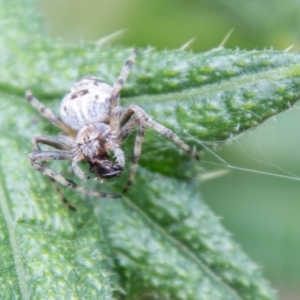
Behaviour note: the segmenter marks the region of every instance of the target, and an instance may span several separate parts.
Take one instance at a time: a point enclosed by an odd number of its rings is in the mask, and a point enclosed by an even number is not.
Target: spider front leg
[[[71,149],[70,146],[65,143],[60,139],[55,137],[50,136],[36,135],[35,135],[32,141],[33,148],[35,152],[34,153],[42,152],[39,146],[39,144],[45,144],[60,150],[67,150],[67,151]],[[70,210],[74,211],[77,209],[71,204],[70,204],[58,187],[57,182],[53,178],[49,178],[52,185],[56,192],[59,196],[63,204]],[[44,167],[48,165],[46,163],[45,161],[41,163]]]
[[[147,125],[162,135],[170,139],[178,145],[190,155],[199,161],[199,156],[171,130],[156,122],[149,117],[144,110],[137,106],[133,105],[126,109],[121,118],[119,124],[120,130],[117,139],[119,144],[126,138],[135,127],[139,127],[135,143],[131,169],[129,179],[123,191],[124,193],[129,189],[133,182],[135,174],[137,169],[138,161],[141,152],[142,144],[144,137],[144,132]],[[132,119],[133,114],[135,114],[137,118]]]
[[[119,124],[120,128],[119,139],[123,136],[128,135],[128,128],[133,126],[129,121],[134,113],[138,117],[136,123],[144,124],[150,127],[157,132],[171,140],[182,148],[186,152],[197,160],[200,159],[198,154],[196,153],[182,140],[172,131],[164,126],[156,122],[148,116],[146,112],[141,108],[137,106],[133,105],[126,109],[122,116]],[[127,135],[126,134],[127,131]]]
[[[49,168],[46,165],[40,164],[47,161],[56,160],[72,160],[72,153],[69,151],[40,151],[38,152],[34,152],[28,155],[29,160],[31,164],[35,169],[49,177],[55,181],[65,186],[73,189],[86,195],[88,195],[106,198],[119,198],[121,195],[109,194],[90,190],[78,185],[72,181],[65,178],[63,176]],[[36,162],[39,161],[40,163]]]

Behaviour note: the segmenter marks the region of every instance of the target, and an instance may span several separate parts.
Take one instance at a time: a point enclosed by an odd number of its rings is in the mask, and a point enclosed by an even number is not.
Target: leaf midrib
[[[133,202],[132,202],[130,198],[123,195],[122,199],[137,212],[145,219],[150,223],[169,241],[180,251],[181,251],[188,255],[207,275],[213,281],[218,283],[226,289],[234,297],[231,299],[242,300],[242,298],[238,295],[236,291],[231,288],[228,284],[224,283],[223,279],[210,270],[192,250],[186,246],[179,240],[178,240],[171,235],[154,220],[147,214],[142,210]],[[180,244],[180,247],[177,245]]]
[[[300,76],[300,64],[295,64],[291,66],[277,68],[275,67],[271,70],[267,70],[262,72],[235,77],[221,81],[195,88],[188,88],[183,90],[179,92],[169,92],[165,94],[158,94],[152,95],[150,94],[131,97],[123,97],[122,99],[124,103],[129,104],[133,104],[161,103],[169,101],[177,101],[179,102],[188,99],[192,99],[198,97],[209,95],[220,92],[233,89],[239,89],[248,84],[254,84],[262,81],[271,80],[275,81],[289,77],[296,76]]]

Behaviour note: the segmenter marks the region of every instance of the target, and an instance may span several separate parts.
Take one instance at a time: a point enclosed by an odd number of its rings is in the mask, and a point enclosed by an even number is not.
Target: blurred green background
[[[203,171],[199,177],[199,185],[205,200],[222,220],[227,229],[232,232],[236,241],[240,243],[247,254],[263,268],[265,276],[279,292],[280,299],[300,299],[300,109],[297,105],[288,111],[270,119],[257,128],[229,141],[225,145],[211,148],[213,153],[203,150],[201,164]],[[66,0],[40,0],[39,4],[49,36],[59,37],[63,42],[75,43],[85,40],[97,40],[123,29],[127,30],[109,43],[141,47],[153,47],[159,50],[166,49],[179,48],[191,39],[196,38],[189,49],[195,52],[202,52],[218,46],[229,31],[235,29],[226,44],[226,48],[255,49],[267,49],[284,50],[293,45],[292,51],[300,51],[300,0],[294,0],[254,0],[250,1],[234,0],[197,1],[193,0]],[[213,171],[228,170],[225,175],[206,180]],[[269,172],[264,175],[257,172]]]

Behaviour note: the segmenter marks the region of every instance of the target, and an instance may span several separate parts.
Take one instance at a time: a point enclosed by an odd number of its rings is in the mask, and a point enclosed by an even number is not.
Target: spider
[[[110,198],[117,198],[121,195],[105,193],[87,189],[67,179],[47,166],[47,161],[56,160],[70,160],[75,175],[81,179],[86,179],[90,177],[80,169],[77,162],[86,161],[90,166],[90,172],[95,174],[97,179],[116,177],[120,176],[125,166],[125,158],[120,146],[124,139],[137,127],[137,130],[129,179],[123,190],[124,193],[129,189],[133,182],[137,168],[145,132],[147,126],[174,142],[198,161],[199,156],[173,132],[169,129],[151,119],[143,109],[134,105],[124,108],[119,105],[120,92],[123,85],[128,76],[136,56],[136,51],[133,51],[124,65],[118,79],[112,87],[96,77],[84,77],[72,87],[62,100],[60,110],[61,120],[48,108],[38,101],[33,95],[30,90],[26,91],[26,97],[30,104],[43,116],[62,131],[57,137],[42,135],[35,135],[32,142],[33,152],[28,155],[29,161],[35,169],[61,184],[88,195]],[[45,144],[56,149],[51,151],[42,151],[39,144]],[[114,159],[110,158],[109,153],[113,153]]]

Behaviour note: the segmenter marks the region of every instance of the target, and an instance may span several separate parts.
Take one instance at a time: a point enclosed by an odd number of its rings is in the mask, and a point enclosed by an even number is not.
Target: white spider
[[[59,128],[62,132],[56,137],[41,135],[33,136],[33,151],[28,157],[33,167],[61,184],[89,195],[111,198],[117,198],[121,195],[109,194],[86,189],[65,178],[47,167],[46,162],[52,160],[71,160],[71,164],[75,174],[81,179],[89,178],[78,166],[78,161],[85,161],[89,163],[91,172],[95,173],[97,179],[116,177],[120,176],[124,168],[125,162],[124,154],[120,147],[124,139],[130,134],[133,129],[138,128],[129,179],[123,191],[127,191],[132,184],[135,175],[140,154],[146,126],[150,127],[162,135],[172,140],[193,157],[199,159],[198,155],[194,152],[176,135],[170,130],[150,118],[142,108],[132,105],[125,109],[119,106],[119,95],[122,87],[129,73],[136,56],[135,50],[125,63],[118,79],[113,87],[94,77],[85,77],[75,84],[62,100],[60,111],[61,120],[55,116],[53,112],[38,101],[30,91],[26,91],[26,97],[30,104],[39,111],[41,115]],[[48,145],[58,150],[52,151],[41,151],[39,143]],[[113,153],[114,159],[110,159],[109,152]]]

